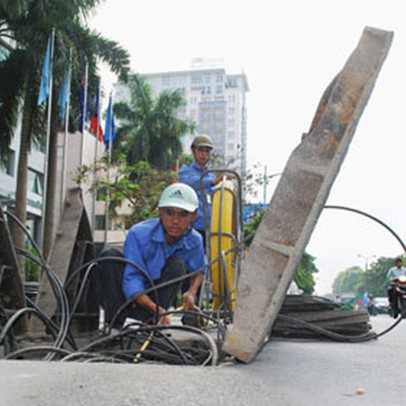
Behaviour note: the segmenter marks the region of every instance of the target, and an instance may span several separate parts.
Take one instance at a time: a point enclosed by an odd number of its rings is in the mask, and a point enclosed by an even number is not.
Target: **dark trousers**
[[[123,273],[125,266],[124,262],[113,260],[108,260],[100,262],[100,277],[102,289],[102,302],[105,313],[105,322],[109,324],[117,311],[126,301],[122,288]],[[180,288],[189,285],[181,282],[177,282],[161,288],[156,291],[156,296],[152,290],[148,295],[154,302],[166,309],[172,305]],[[160,278],[154,281],[155,286],[186,274],[186,266],[183,261],[175,257],[171,257],[167,261],[162,271]],[[120,327],[127,316],[139,320],[144,321],[150,318],[154,315],[147,310],[139,306],[134,304],[117,317],[117,321],[113,327]],[[110,257],[116,257],[123,258],[121,251],[114,248],[107,248],[102,251],[99,258]]]
[[[397,311],[397,304],[395,288],[393,287],[389,287],[387,292],[388,294],[388,298],[389,304],[393,310],[393,311]]]

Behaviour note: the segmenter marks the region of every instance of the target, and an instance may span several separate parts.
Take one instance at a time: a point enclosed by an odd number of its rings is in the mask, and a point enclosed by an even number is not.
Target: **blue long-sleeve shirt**
[[[163,227],[159,219],[151,219],[136,224],[130,229],[125,242],[124,249],[124,257],[140,266],[144,270],[148,273],[152,280],[157,280],[161,275],[162,270],[167,260],[174,255],[185,262],[187,270],[190,273],[198,270],[204,266],[206,262],[201,235],[192,229],[184,235],[174,244],[168,245],[165,238]],[[124,270],[122,288],[127,300],[137,292],[146,290],[149,286],[147,279],[134,265],[127,264]],[[206,272],[205,268],[202,272]]]
[[[201,231],[205,231],[205,225],[203,209],[202,196],[200,185],[200,180],[202,173],[208,168],[203,168],[195,162],[190,165],[183,165],[179,170],[179,181],[187,184],[193,188],[198,195],[199,203],[198,215],[193,225],[197,230]],[[208,223],[210,226],[211,212],[211,197],[214,191],[214,187],[210,182],[216,178],[215,173],[209,172],[203,177],[203,181],[204,189],[207,198],[207,209]]]

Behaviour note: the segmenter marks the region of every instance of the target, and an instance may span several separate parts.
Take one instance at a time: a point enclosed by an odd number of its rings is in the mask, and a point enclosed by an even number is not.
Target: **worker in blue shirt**
[[[199,201],[199,206],[197,218],[193,225],[196,230],[201,234],[205,241],[205,222],[202,199],[203,199],[200,184],[200,179],[203,172],[208,169],[208,163],[210,159],[213,148],[213,143],[210,136],[202,134],[196,136],[193,140],[191,146],[191,150],[194,157],[194,162],[190,165],[183,165],[179,170],[179,181],[189,185],[196,191]],[[214,187],[224,179],[224,173],[217,176],[212,172],[210,172],[204,175],[203,180],[204,192],[206,196],[207,208],[206,214],[207,214],[208,225],[210,228],[211,214],[211,197],[214,191]]]
[[[176,183],[166,188],[161,195],[158,205],[160,214],[159,219],[152,219],[141,222],[133,226],[128,233],[124,247],[124,257],[133,262],[146,272],[155,285],[172,280],[187,273],[197,272],[184,284],[179,282],[157,289],[157,296],[152,292],[145,294],[141,293],[150,287],[149,280],[140,269],[130,264],[126,265],[123,271],[112,270],[111,265],[105,267],[101,263],[102,288],[104,293],[106,321],[110,322],[117,309],[127,300],[133,298],[136,305],[118,319],[120,324],[124,321],[125,315],[143,321],[150,319],[153,315],[165,313],[174,300],[178,291],[182,288],[182,299],[185,310],[191,309],[195,306],[196,296],[204,277],[205,269],[205,258],[202,237],[193,229],[192,224],[197,217],[198,199],[193,189],[186,184]],[[116,250],[110,249],[103,252],[102,257],[119,255]],[[159,323],[166,325],[170,323],[169,318],[163,316],[159,318]]]

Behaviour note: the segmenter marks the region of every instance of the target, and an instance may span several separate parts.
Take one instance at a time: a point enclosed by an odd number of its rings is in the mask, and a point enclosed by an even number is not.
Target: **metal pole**
[[[68,95],[66,108],[65,113],[65,126],[64,130],[63,155],[62,179],[61,182],[61,200],[60,205],[61,215],[62,217],[63,212],[65,196],[66,183],[67,161],[68,134],[69,115],[70,109],[70,87],[71,79],[72,57],[72,49],[70,49],[69,59],[68,78]]]
[[[81,142],[80,159],[80,163],[79,167],[83,165],[84,147],[84,139],[85,127],[87,108],[87,97],[88,77],[88,62],[86,62],[85,66],[85,70],[84,91],[83,103],[82,120],[82,135]]]
[[[53,28],[51,36],[50,65],[49,83],[48,87],[49,91],[48,97],[47,116],[46,144],[46,148],[44,160],[44,176],[43,193],[42,216],[41,239],[41,246],[43,247],[45,231],[46,205],[47,193],[48,171],[48,163],[50,142],[51,124],[52,103],[53,81],[53,57],[54,51],[55,31]]]
[[[110,120],[108,129],[109,131],[108,157],[107,178],[106,198],[105,211],[105,219],[104,242],[104,246],[108,245],[107,244],[107,236],[109,217],[108,209],[110,197],[110,191],[109,187],[110,179],[111,154],[112,144],[112,104],[113,106],[112,100],[112,96],[110,93],[109,114]]]
[[[98,145],[100,133],[100,113],[101,109],[100,102],[100,83],[97,91],[98,93],[96,97],[98,98],[97,115],[97,127],[95,141],[95,150],[94,154],[93,171],[93,182],[96,176],[96,169],[98,153]],[[92,193],[92,225],[93,233],[95,233],[96,223],[96,193]]]

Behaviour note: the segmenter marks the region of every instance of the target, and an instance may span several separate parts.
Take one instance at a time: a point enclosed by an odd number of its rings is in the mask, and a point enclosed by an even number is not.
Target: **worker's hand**
[[[170,318],[166,316],[161,316],[163,317],[160,317],[158,321],[158,325],[160,325],[169,326],[170,324]]]
[[[226,174],[222,173],[223,174],[218,175],[216,179],[212,180],[212,185],[214,186],[218,184],[222,181],[224,177],[228,180],[231,180],[232,178],[230,174]]]
[[[192,293],[194,292],[186,291],[182,296],[183,303],[185,311],[186,310],[193,310],[195,306],[195,295]]]
[[[166,326],[170,325],[170,318],[167,316],[161,316],[163,317],[159,317],[158,321],[158,325],[162,325]],[[161,314],[166,313],[166,310],[164,308],[160,307],[159,306],[158,313]]]

